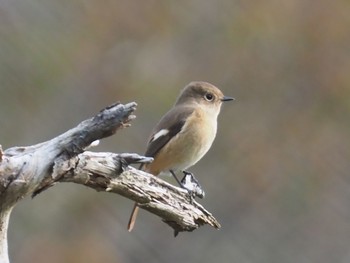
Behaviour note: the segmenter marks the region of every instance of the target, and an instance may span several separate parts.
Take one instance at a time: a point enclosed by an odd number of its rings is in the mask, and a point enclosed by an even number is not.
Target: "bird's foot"
[[[188,191],[191,199],[191,201],[193,201],[195,197],[204,198],[205,194],[204,190],[203,190],[198,181],[193,174],[193,173],[187,171],[183,171],[184,175],[184,176],[181,181],[181,183],[182,187]]]

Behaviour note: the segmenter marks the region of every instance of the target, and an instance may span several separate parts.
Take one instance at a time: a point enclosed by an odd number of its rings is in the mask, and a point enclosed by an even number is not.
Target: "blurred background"
[[[277,0],[255,1],[230,0],[208,1],[192,0],[188,1],[52,0],[0,0],[0,143],[4,149],[19,145],[32,145],[52,138],[73,127],[81,121],[96,114],[99,110],[116,101],[138,103],[137,118],[130,127],[103,141],[94,151],[130,152],[143,153],[152,127],[174,102],[181,88],[193,80],[208,81],[221,88],[226,95],[236,97],[236,102],[225,104],[219,117],[218,135],[210,152],[192,169],[206,191],[206,198],[200,201],[223,224],[220,231],[205,226],[191,233],[184,233],[174,238],[171,229],[154,216],[143,211],[132,234],[125,230],[133,203],[121,196],[98,192],[78,185],[59,184],[33,199],[27,198],[16,206],[10,221],[9,244],[11,262],[68,262],[109,262],[118,263],[141,262],[236,262],[244,263],[303,262],[350,262],[350,137],[350,1]]]

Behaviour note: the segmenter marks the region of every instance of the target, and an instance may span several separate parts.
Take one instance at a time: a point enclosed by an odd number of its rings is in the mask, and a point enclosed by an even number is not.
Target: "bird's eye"
[[[214,99],[214,95],[210,93],[206,93],[208,94],[204,94],[206,95],[204,96],[207,101],[212,101]]]

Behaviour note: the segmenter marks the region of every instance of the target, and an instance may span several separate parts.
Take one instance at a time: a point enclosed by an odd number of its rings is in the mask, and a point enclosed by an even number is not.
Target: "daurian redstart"
[[[162,172],[166,172],[170,171],[173,175],[177,171],[184,171],[199,161],[210,148],[215,138],[217,130],[217,118],[223,102],[233,100],[233,98],[225,96],[216,86],[206,82],[196,81],[190,83],[182,90],[173,107],[164,115],[156,126],[151,134],[145,156],[154,158],[154,162],[144,165],[143,170],[156,176]],[[130,232],[133,228],[135,223],[138,210],[137,204],[135,204],[129,221],[128,228]]]

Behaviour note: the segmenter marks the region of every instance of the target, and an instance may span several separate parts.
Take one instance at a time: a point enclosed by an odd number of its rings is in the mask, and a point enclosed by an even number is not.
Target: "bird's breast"
[[[185,170],[199,161],[207,152],[210,148],[215,138],[217,129],[217,122],[216,118],[211,118],[203,110],[196,110],[186,121],[180,132],[173,137],[159,152],[155,157],[154,161],[151,164],[147,165],[148,171],[154,174],[158,174],[163,171],[166,171],[170,169],[177,170]]]
[[[210,148],[215,138],[217,129],[217,123],[216,118],[209,118],[204,112],[200,111],[196,111],[188,120],[178,135],[179,139],[182,138],[183,142],[181,145],[183,145],[182,153],[183,151],[183,166],[179,168],[186,169],[199,161],[207,152]]]

